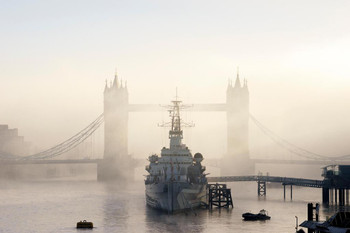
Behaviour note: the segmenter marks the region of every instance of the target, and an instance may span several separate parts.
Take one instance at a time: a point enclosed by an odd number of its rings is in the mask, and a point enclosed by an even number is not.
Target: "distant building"
[[[30,147],[30,143],[24,141],[24,137],[18,135],[18,129],[9,129],[8,125],[0,125],[0,155],[27,155],[29,152]]]

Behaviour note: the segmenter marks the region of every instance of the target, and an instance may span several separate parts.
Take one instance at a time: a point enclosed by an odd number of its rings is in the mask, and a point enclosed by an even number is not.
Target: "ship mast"
[[[170,148],[177,147],[181,145],[181,141],[183,137],[183,132],[181,129],[181,124],[180,109],[181,101],[178,100],[177,91],[177,87],[176,89],[176,97],[174,101],[172,101],[173,105],[172,109],[168,111],[171,115],[172,122],[171,123],[171,130],[169,131],[170,147]]]
[[[176,95],[175,100],[171,101],[173,105],[166,106],[168,109],[169,114],[171,118],[171,122],[161,124],[161,125],[158,126],[165,127],[170,126],[169,134],[170,144],[170,149],[173,149],[181,147],[182,145],[183,132],[181,128],[183,126],[187,127],[191,127],[195,125],[192,123],[186,123],[182,122],[180,115],[180,110],[184,108],[191,107],[182,105],[182,101],[178,100],[177,89],[176,87]]]

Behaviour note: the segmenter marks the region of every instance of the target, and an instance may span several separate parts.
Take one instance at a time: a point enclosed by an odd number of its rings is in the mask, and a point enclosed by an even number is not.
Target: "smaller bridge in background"
[[[308,165],[335,165],[333,164],[342,165],[346,165],[350,164],[350,162],[346,160],[333,160],[335,161],[328,159],[329,160],[324,159],[316,160],[295,160],[275,159],[254,159],[253,157],[252,161],[253,160],[255,164],[289,164]]]
[[[250,176],[231,176],[211,177],[207,177],[208,182],[249,182],[253,181],[258,183],[257,192],[258,196],[266,196],[266,183],[282,183],[284,190],[284,200],[286,197],[286,190],[285,186],[290,184],[290,198],[293,199],[293,185],[298,186],[316,188],[322,188],[323,192],[322,191],[323,200],[326,200],[325,193],[325,182],[322,180],[317,180],[298,178],[287,177],[271,176],[265,176],[259,175],[257,176],[254,175]]]
[[[257,176],[251,175],[253,176],[230,176],[212,177],[208,177],[208,182],[245,182],[250,181],[263,182],[280,183],[283,185],[290,185],[301,186],[305,187],[322,188],[324,185],[324,181],[320,180],[316,180],[299,178],[284,177],[274,176]]]

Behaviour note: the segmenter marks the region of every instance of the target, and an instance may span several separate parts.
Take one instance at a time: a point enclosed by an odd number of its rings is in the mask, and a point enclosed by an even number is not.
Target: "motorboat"
[[[268,212],[266,210],[262,209],[258,214],[254,214],[249,212],[242,214],[242,216],[244,219],[245,220],[255,221],[258,220],[268,220],[272,217],[268,216]]]

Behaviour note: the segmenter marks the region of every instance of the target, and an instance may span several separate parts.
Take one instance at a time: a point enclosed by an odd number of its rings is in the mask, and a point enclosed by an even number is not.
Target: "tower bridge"
[[[147,112],[164,111],[160,105],[150,104],[133,104],[129,103],[129,95],[127,86],[118,80],[117,74],[109,85],[106,83],[104,91],[104,112],[98,118],[85,128],[69,139],[49,149],[33,155],[23,157],[6,155],[5,157],[0,154],[0,164],[23,164],[88,163],[97,163],[98,180],[102,180],[115,179],[117,176],[123,179],[130,176],[130,170],[134,168],[136,164],[142,164],[141,160],[135,159],[130,156],[128,149],[128,134],[129,114],[136,112]],[[350,158],[345,156],[334,159],[313,153],[298,147],[279,137],[263,125],[253,116],[249,112],[249,92],[246,80],[242,84],[238,73],[234,83],[230,82],[226,88],[226,103],[204,104],[193,104],[191,110],[197,112],[226,112],[227,126],[227,150],[222,159],[216,160],[207,159],[209,163],[221,168],[222,175],[231,175],[253,174],[255,164],[261,163],[280,164],[314,164],[327,165],[336,163],[343,164],[348,164],[347,158]],[[264,159],[251,159],[249,152],[249,142],[248,138],[249,124],[249,119],[268,137],[279,146],[300,157],[304,158],[304,160]],[[71,150],[83,142],[93,134],[104,122],[104,153],[103,158],[90,160],[68,159],[63,160],[53,159]]]
[[[116,74],[114,80],[109,86],[106,81],[104,92],[104,126],[105,133],[104,156],[103,160],[98,164],[98,177],[103,180],[121,176],[127,177],[132,164],[131,159],[128,153],[128,117],[131,112],[149,112],[162,110],[159,105],[141,104],[129,104],[128,90],[125,84],[119,81]],[[238,174],[245,172],[254,173],[254,164],[249,158],[248,132],[249,112],[249,93],[246,80],[241,84],[238,72],[235,84],[229,83],[226,93],[226,103],[214,104],[197,104],[192,106],[191,111],[210,112],[216,111],[226,112],[227,118],[227,153],[224,154],[222,170],[223,174],[234,171]]]

